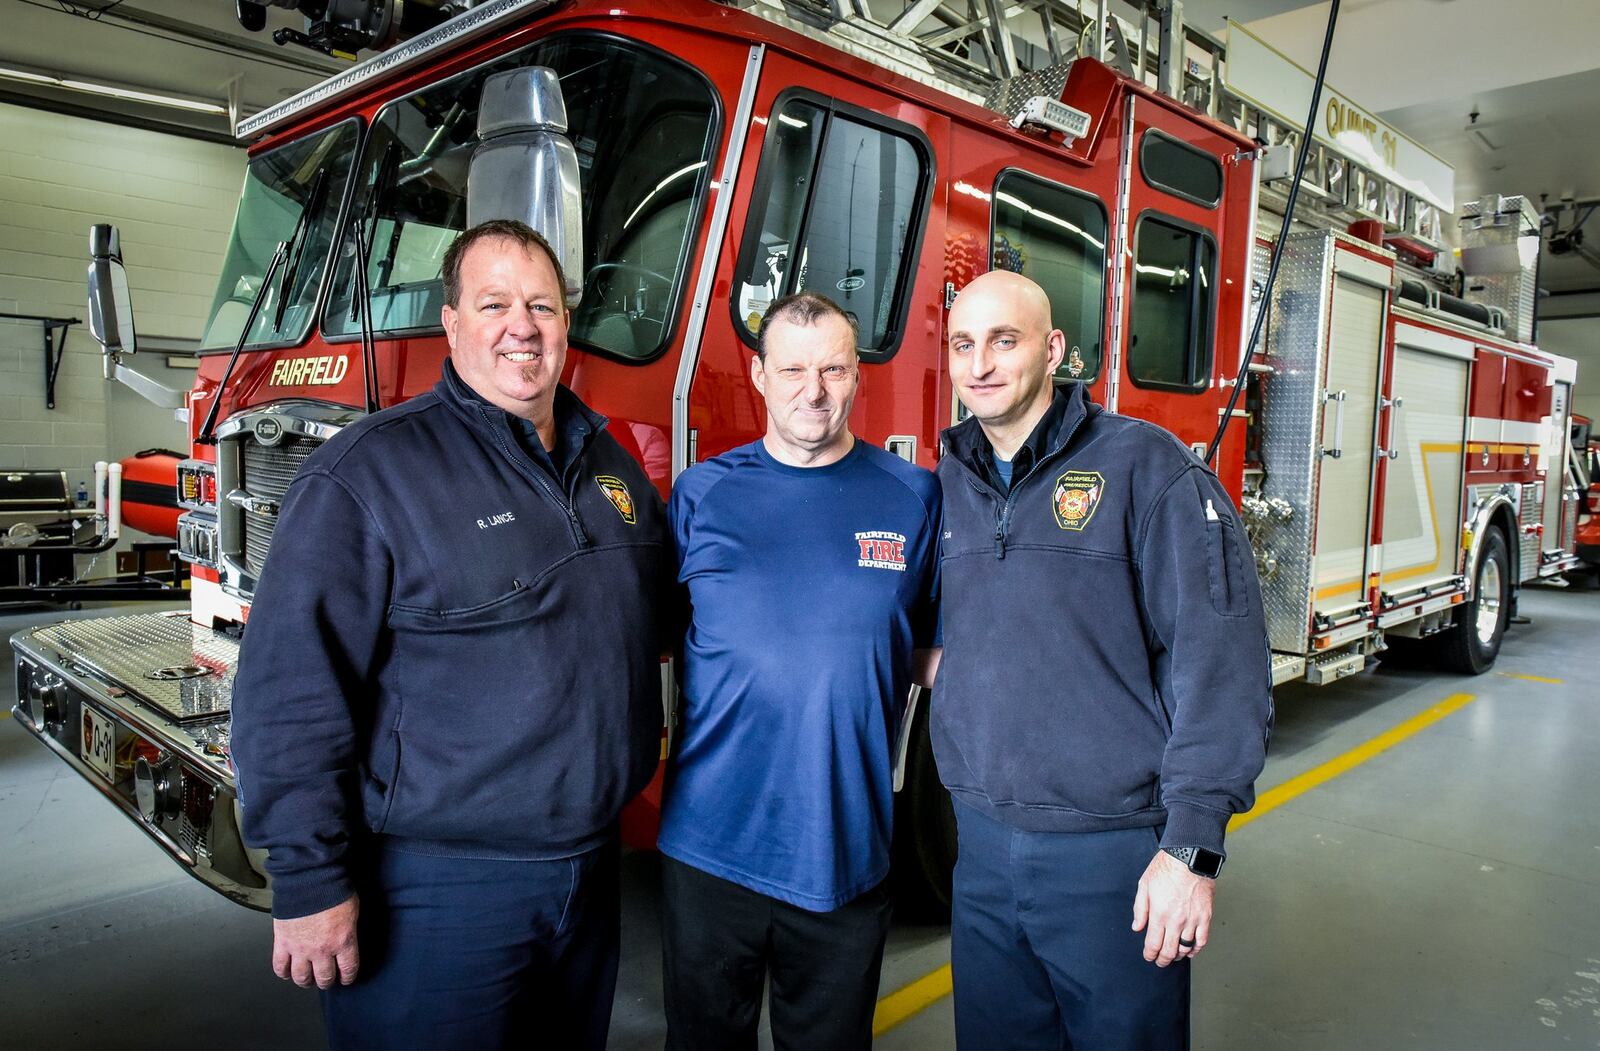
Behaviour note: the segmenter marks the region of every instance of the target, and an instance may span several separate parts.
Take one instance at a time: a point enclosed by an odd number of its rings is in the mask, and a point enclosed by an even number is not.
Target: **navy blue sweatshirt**
[[[1270,669],[1264,621],[1251,550],[1231,501],[1212,473],[1170,433],[1150,423],[1103,412],[1076,383],[1056,397],[1068,401],[1052,422],[1045,453],[1003,494],[989,482],[991,449],[975,418],[948,430],[938,472],[943,488],[942,622],[945,647],[930,719],[940,777],[959,799],[1016,828],[1041,831],[1090,831],[1163,825],[1162,846],[1199,846],[1221,852],[1228,818],[1251,807],[1271,722]]]
[[[668,568],[664,505],[638,464],[603,430],[607,423],[562,387],[557,394],[557,422],[580,447],[568,450],[558,479],[519,448],[509,415],[477,397],[448,364],[435,390],[349,426],[311,455],[289,488],[246,628],[234,686],[232,756],[238,773],[245,840],[268,851],[276,917],[291,918],[327,909],[353,893],[351,844],[375,832],[399,849],[455,857],[537,859],[570,856],[605,841],[623,805],[644,786],[658,762],[661,721],[658,620]]]

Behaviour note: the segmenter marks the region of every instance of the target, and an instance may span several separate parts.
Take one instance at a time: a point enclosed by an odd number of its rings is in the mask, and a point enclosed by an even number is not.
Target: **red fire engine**
[[[864,381],[851,423],[855,434],[932,468],[940,430],[960,414],[944,364],[944,319],[962,285],[991,266],[1019,270],[1043,284],[1069,348],[1059,379],[1082,382],[1107,409],[1159,421],[1204,456],[1241,374],[1246,385],[1214,464],[1248,520],[1268,606],[1275,680],[1332,681],[1402,638],[1460,670],[1481,671],[1493,661],[1522,583],[1570,568],[1576,499],[1565,454],[1573,364],[1535,349],[1523,201],[1490,199],[1466,209],[1467,288],[1446,282],[1438,200],[1321,142],[1274,289],[1261,288],[1284,181],[1273,158],[1302,132],[1228,88],[1223,46],[1178,24],[1172,3],[1141,3],[1142,27],[1043,4],[1041,68],[1028,72],[1007,28],[979,19],[908,37],[936,6],[921,0],[885,26],[854,4],[490,0],[401,39],[414,25],[318,22],[299,40],[328,48],[394,46],[240,125],[250,164],[194,387],[178,400],[194,444],[179,472],[180,550],[194,568],[191,611],[78,620],[17,635],[18,719],[200,879],[239,902],[264,908],[271,894],[259,857],[241,844],[227,755],[230,667],[269,545],[340,541],[273,533],[280,499],[305,456],[352,419],[430,388],[442,362],[440,257],[457,230],[492,215],[522,217],[547,232],[566,262],[574,307],[565,383],[603,414],[664,495],[679,470],[759,435],[764,411],[746,378],[756,322],[771,300],[802,287],[826,292],[859,318]],[[927,748],[924,705],[903,728],[902,872],[938,895],[953,855],[953,831]],[[91,313],[113,377],[136,346],[116,231],[95,230]],[[630,812],[630,838],[649,842],[658,784]],[[1248,322],[1265,309],[1267,337],[1241,371]]]

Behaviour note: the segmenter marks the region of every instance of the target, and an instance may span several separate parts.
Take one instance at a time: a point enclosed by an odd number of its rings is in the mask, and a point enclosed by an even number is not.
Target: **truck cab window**
[[[292,238],[287,272],[280,271],[265,298],[245,345],[254,347],[298,342],[304,335],[321,291],[328,253],[348,182],[358,138],[358,125],[351,120],[272,150],[250,160],[226,256],[201,345],[202,350],[231,350],[237,342],[278,243]]]
[[[1150,129],[1142,136],[1140,150],[1140,167],[1146,182],[1156,188],[1212,209],[1220,202],[1223,183],[1222,167],[1216,158],[1205,152],[1155,129]]]
[[[792,97],[779,108],[769,129],[736,272],[732,309],[736,328],[752,344],[762,316],[774,299],[806,289],[830,297],[857,318],[863,355],[887,357],[897,344],[913,269],[914,245],[928,196],[929,168],[925,154],[911,138],[850,115],[823,99]]]
[[[1204,232],[1149,216],[1140,219],[1136,234],[1129,344],[1129,368],[1132,381],[1138,386],[1189,391],[1205,389],[1210,360],[1215,272],[1215,245]]]
[[[483,81],[494,73],[529,65],[549,66],[560,76],[583,193],[584,227],[583,297],[573,313],[569,337],[578,344],[630,360],[651,358],[666,344],[681,295],[690,230],[707,186],[706,167],[714,144],[715,102],[703,78],[675,61],[616,39],[574,35],[549,40],[389,105],[376,118],[365,151],[354,213],[370,241],[368,276],[374,330],[385,333],[439,329],[443,295],[441,263],[452,238],[465,226],[468,162],[476,143],[477,107]],[[359,323],[352,306],[354,243],[349,237],[342,246],[323,330],[331,337],[358,335]]]
[[[1021,273],[1038,283],[1049,297],[1053,324],[1065,334],[1067,350],[1057,374],[1059,378],[1091,382],[1099,375],[1102,353],[1105,253],[1107,222],[1105,209],[1094,197],[1013,169],[998,176],[994,192],[990,267]]]

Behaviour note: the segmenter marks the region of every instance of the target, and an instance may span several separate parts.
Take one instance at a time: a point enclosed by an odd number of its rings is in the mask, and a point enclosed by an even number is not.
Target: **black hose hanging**
[[[1227,406],[1221,417],[1216,433],[1207,450],[1205,461],[1208,466],[1213,464],[1235,409],[1268,312],[1267,306],[1276,278],[1313,138],[1313,129],[1318,111],[1341,0],[1331,0],[1329,15],[1317,71],[1315,75],[1309,111],[1303,128],[1298,156],[1286,201],[1280,233],[1274,245],[1261,299],[1261,308],[1257,310],[1245,352],[1242,356]]]

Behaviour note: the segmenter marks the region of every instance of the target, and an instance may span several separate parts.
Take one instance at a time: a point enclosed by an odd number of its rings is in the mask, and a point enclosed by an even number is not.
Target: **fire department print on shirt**
[[[1098,471],[1068,470],[1056,479],[1052,500],[1052,508],[1056,522],[1060,528],[1066,530],[1081,531],[1093,517],[1103,490],[1104,478]]]
[[[636,510],[630,493],[625,483],[615,476],[603,475],[595,477],[595,481],[618,512],[626,524],[632,525],[636,523]]]
[[[904,535],[892,532],[875,530],[854,533],[858,547],[857,567],[883,569],[901,572],[906,571],[905,548],[906,539]]]

